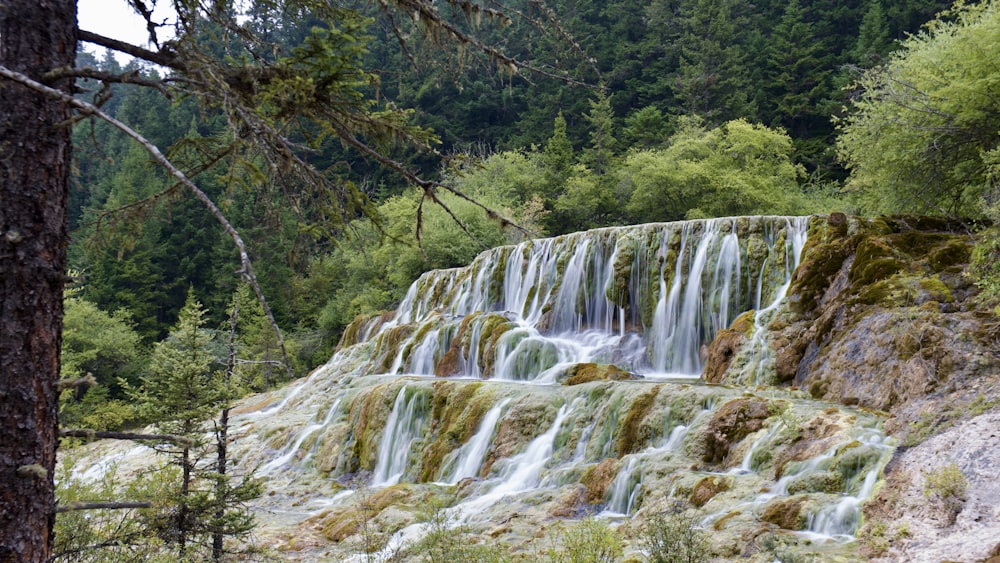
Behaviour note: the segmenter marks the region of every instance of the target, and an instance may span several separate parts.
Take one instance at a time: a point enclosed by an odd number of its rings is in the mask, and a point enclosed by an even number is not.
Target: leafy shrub
[[[641,531],[639,540],[641,545],[648,551],[650,563],[698,563],[710,560],[708,543],[704,530],[698,528],[695,513],[686,510],[685,503],[677,502],[663,512],[658,513],[649,518]]]
[[[954,523],[956,516],[962,509],[968,487],[968,480],[957,465],[953,462],[933,470],[924,472],[925,481],[924,488],[924,494],[938,505],[943,511],[947,525]]]
[[[587,518],[578,522],[567,530],[563,542],[562,550],[549,550],[549,560],[555,563],[612,563],[618,560],[623,554],[623,542],[620,534],[605,523],[592,518]]]

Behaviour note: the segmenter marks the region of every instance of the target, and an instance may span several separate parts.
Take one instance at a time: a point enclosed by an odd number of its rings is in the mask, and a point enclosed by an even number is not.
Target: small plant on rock
[[[695,515],[690,511],[685,503],[678,501],[673,504],[665,511],[652,515],[641,530],[639,540],[641,545],[649,554],[649,563],[698,563],[710,560],[708,543],[704,531],[698,527]]]
[[[953,524],[957,515],[961,511],[965,501],[968,487],[968,480],[955,462],[924,473],[925,482],[924,487],[924,495],[938,504],[944,510],[948,526]]]
[[[549,549],[548,559],[554,563],[613,563],[619,560],[623,553],[623,542],[620,534],[605,523],[593,518],[587,518],[575,524],[566,531],[561,550]]]

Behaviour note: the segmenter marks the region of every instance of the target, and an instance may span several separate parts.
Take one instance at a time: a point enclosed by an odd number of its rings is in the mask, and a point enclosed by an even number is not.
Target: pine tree
[[[871,67],[876,66],[882,62],[892,49],[892,44],[887,17],[880,0],[871,0],[862,20],[858,35],[857,42],[852,52],[853,57],[862,67]]]
[[[747,117],[753,114],[753,107],[748,95],[750,87],[742,46],[741,18],[738,9],[742,4],[736,0],[686,0],[679,8],[683,31],[680,38],[681,52],[676,91],[680,105],[686,113],[701,115],[710,125],[738,117]]]
[[[603,88],[598,91],[597,98],[590,101],[591,111],[586,115],[586,119],[590,126],[590,145],[584,155],[584,162],[591,170],[599,175],[604,175],[609,171],[613,163],[617,142],[614,134],[613,113],[610,97]]]
[[[143,378],[142,390],[132,394],[140,403],[139,411],[161,431],[187,441],[162,445],[157,448],[171,456],[180,473],[175,494],[147,513],[147,523],[151,530],[167,543],[175,546],[180,559],[202,560],[210,553],[215,535],[243,537],[253,529],[254,517],[240,507],[241,503],[259,494],[259,485],[250,478],[234,485],[231,477],[224,472],[224,463],[209,463],[204,460],[212,451],[205,439],[210,420],[216,413],[225,412],[234,395],[234,386],[218,372],[222,352],[213,332],[204,327],[207,314],[191,291],[174,328],[166,340],[157,344],[152,355],[149,375]],[[225,449],[216,445],[217,456],[224,456]]]
[[[798,137],[807,137],[818,122],[828,122],[828,116],[819,107],[818,102],[830,93],[828,62],[825,58],[826,48],[825,42],[814,33],[813,25],[806,21],[805,13],[797,0],[789,2],[771,37],[766,75],[772,108],[771,113],[772,122],[782,125]]]

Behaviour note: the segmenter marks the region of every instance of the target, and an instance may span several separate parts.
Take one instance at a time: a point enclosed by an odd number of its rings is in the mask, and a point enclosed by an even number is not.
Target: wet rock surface
[[[490,251],[469,268],[437,272],[418,280],[399,312],[354,322],[335,360],[285,389],[247,399],[234,409],[231,452],[237,468],[257,468],[268,490],[250,505],[260,521],[256,539],[286,561],[365,561],[399,554],[399,561],[423,561],[420,551],[412,551],[436,521],[468,545],[498,545],[518,561],[531,561],[567,540],[566,527],[592,516],[615,527],[624,537],[626,560],[641,561],[642,529],[662,514],[679,514],[708,535],[707,553],[717,561],[864,561],[877,556],[889,561],[983,560],[998,554],[1000,504],[997,327],[970,304],[975,290],[961,274],[971,242],[947,222],[905,218],[860,220],[837,214],[811,220],[808,242],[795,233],[805,219],[745,218],[603,230]],[[109,470],[111,458],[126,475],[157,463],[152,453],[93,445],[91,478]],[[946,485],[956,472],[968,481],[964,489]],[[781,298],[783,283],[791,282],[786,308]],[[760,285],[756,298],[737,293]],[[802,263],[788,279],[802,244]],[[692,376],[704,367],[704,381]]]
[[[995,556],[1000,540],[1000,414],[993,412],[973,417],[918,445],[901,451],[886,469],[884,486],[865,508],[866,523],[861,535],[867,554],[877,561],[892,562],[986,561]],[[941,486],[949,493],[965,489],[958,498],[950,499],[939,494]],[[950,478],[942,484],[934,478],[941,475]],[[965,479],[965,486],[950,488]]]

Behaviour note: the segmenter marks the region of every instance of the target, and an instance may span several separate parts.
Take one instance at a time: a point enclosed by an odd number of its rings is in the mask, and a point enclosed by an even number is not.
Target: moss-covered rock
[[[632,380],[639,379],[639,377],[626,371],[622,370],[617,366],[610,364],[580,363],[572,365],[566,370],[561,378],[563,385],[571,386],[590,382],[607,380],[616,381]]]
[[[730,328],[720,330],[707,348],[705,364],[702,375],[703,380],[709,383],[721,383],[734,358],[739,350],[753,333],[755,311],[750,310],[737,317],[733,322]]]
[[[690,504],[699,508],[703,506],[719,493],[727,491],[732,487],[732,479],[721,476],[713,475],[704,477],[695,484],[689,497]]]
[[[643,432],[642,423],[649,413],[662,386],[656,385],[633,400],[621,424],[617,452],[619,458],[639,450],[644,443],[649,440],[649,429]]]
[[[703,461],[716,464],[724,462],[729,455],[730,449],[737,443],[748,435],[761,429],[765,420],[772,415],[769,402],[765,400],[752,398],[739,398],[722,405],[715,413],[708,425],[704,438],[705,448],[703,455]]]
[[[495,401],[491,393],[478,394],[482,384],[475,382],[451,382],[437,381],[434,386],[434,392],[431,402],[431,419],[430,426],[431,438],[428,445],[422,450],[423,456],[421,461],[420,480],[423,482],[435,480],[440,472],[442,462],[447,454],[458,448],[472,437],[478,428],[482,418]]]
[[[586,487],[587,494],[586,501],[591,504],[599,504],[603,502],[607,491],[615,479],[619,470],[620,463],[618,459],[614,458],[608,458],[595,465],[590,467],[583,475],[580,482]]]
[[[922,415],[921,404],[942,393],[953,398],[942,405],[970,403],[975,395],[970,389],[993,377],[1000,367],[996,354],[990,352],[990,331],[983,316],[975,314],[975,289],[962,273],[975,240],[959,222],[932,217],[896,216],[867,219],[846,218],[847,230],[831,217],[823,229],[812,232],[789,290],[789,312],[769,328],[775,352],[775,368],[778,381],[806,389],[813,397],[895,413],[885,427],[891,431],[907,431]]]
[[[804,509],[807,503],[807,497],[801,496],[778,499],[771,502],[766,506],[761,516],[761,520],[770,523],[787,530],[802,530],[806,528],[808,521],[808,515]]]

